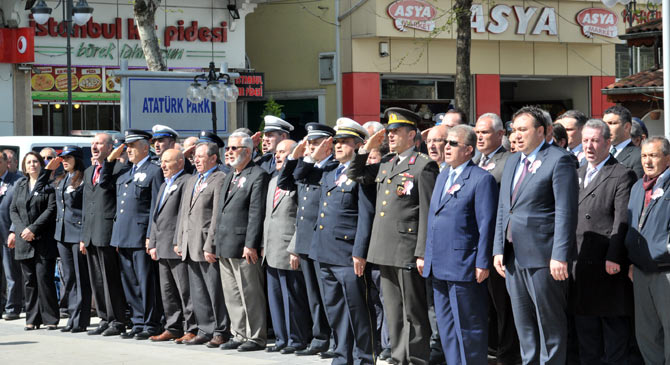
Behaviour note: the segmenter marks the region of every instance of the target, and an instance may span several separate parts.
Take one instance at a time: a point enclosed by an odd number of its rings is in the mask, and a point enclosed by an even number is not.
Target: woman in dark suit
[[[82,223],[83,183],[84,164],[82,160],[83,154],[81,148],[74,146],[65,146],[57,158],[48,164],[46,170],[55,171],[62,162],[65,173],[58,178],[54,184],[56,189],[56,218],[55,237],[62,265],[62,277],[64,284],[63,293],[67,293],[69,319],[67,324],[60,332],[84,332],[90,323],[91,300],[92,296],[87,263],[85,256],[80,252],[79,247]]]
[[[22,170],[27,178],[17,184],[10,209],[10,214],[15,234],[15,242],[10,238],[10,248],[15,247],[14,253],[21,266],[24,282],[24,290],[26,302],[26,325],[25,330],[35,330],[43,323],[47,325],[47,329],[51,330],[56,329],[59,321],[59,314],[54,275],[56,259],[58,253],[54,237],[56,205],[54,188],[47,182],[51,174],[47,171],[43,171],[44,162],[40,155],[32,151],[27,153],[22,162]]]

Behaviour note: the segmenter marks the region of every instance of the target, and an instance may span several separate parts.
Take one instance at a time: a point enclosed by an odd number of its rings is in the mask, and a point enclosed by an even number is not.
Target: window
[[[615,70],[617,79],[623,78],[631,75],[630,70],[631,62],[633,67],[633,73],[636,73],[653,68],[655,66],[654,51],[652,47],[629,47],[625,44],[617,44],[615,47]],[[631,61],[631,50],[633,56]]]

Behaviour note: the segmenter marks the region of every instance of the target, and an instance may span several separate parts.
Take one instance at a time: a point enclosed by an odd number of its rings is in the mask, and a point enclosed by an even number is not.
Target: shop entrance
[[[291,134],[291,140],[300,141],[306,135],[305,124],[319,121],[319,112],[318,97],[311,99],[279,100],[274,100],[282,106],[282,119],[290,123],[294,126],[294,130]],[[248,109],[247,114],[248,118],[247,128],[254,132],[260,130],[263,121],[262,116],[266,101],[249,101],[247,104]]]

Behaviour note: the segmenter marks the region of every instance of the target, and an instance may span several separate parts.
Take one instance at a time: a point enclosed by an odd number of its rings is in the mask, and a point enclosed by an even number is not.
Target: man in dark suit
[[[630,325],[630,316],[632,312],[632,285],[626,276],[627,258],[624,242],[627,230],[627,207],[631,188],[636,180],[635,173],[617,162],[615,158],[609,154],[611,136],[609,128],[603,121],[594,119],[587,122],[582,130],[582,144],[587,164],[578,169],[579,183],[579,207],[577,231],[577,258],[573,267],[574,276],[570,288],[571,306],[575,315],[575,321],[579,345],[579,355],[582,364],[599,364],[603,358],[607,364],[628,364],[628,345],[631,332]]]
[[[573,258],[576,226],[578,185],[574,159],[570,155],[545,143],[546,122],[542,110],[536,107],[523,107],[513,115],[518,152],[508,158],[502,176],[494,245],[494,265],[499,274],[505,277],[521,347],[521,355],[524,363],[565,364],[567,352],[566,297],[567,292],[568,264]]]
[[[489,275],[493,236],[495,228],[495,205],[497,200],[498,190],[495,180],[490,174],[475,165],[471,160],[474,153],[477,138],[472,128],[464,125],[457,125],[449,130],[446,143],[445,160],[450,167],[442,172],[437,178],[428,216],[426,250],[422,272],[423,277],[432,279],[438,327],[447,364],[483,364],[487,362],[488,307],[487,288],[484,282]]]
[[[290,137],[290,133],[294,128],[291,124],[278,117],[270,115],[264,116],[264,125],[262,143],[262,155],[254,160],[255,164],[264,169],[268,174],[272,174],[276,169],[276,163],[274,155],[278,143]]]
[[[0,312],[4,309],[5,313],[3,317],[6,320],[14,320],[18,319],[24,305],[23,300],[23,282],[20,265],[14,258],[14,249],[10,249],[4,241],[0,249],[0,253],[2,260],[2,270],[4,275],[0,275],[0,280],[5,280],[6,285],[0,285],[1,289],[6,289],[0,295]],[[9,232],[11,226],[10,209],[15,187],[18,181],[25,178],[9,170],[9,158],[3,151],[0,155],[0,240],[6,240],[15,241],[15,235]]]
[[[320,183],[323,173],[336,168],[340,164],[332,157],[332,143],[328,138],[334,136],[335,132],[331,127],[317,123],[307,123],[307,138],[299,143],[285,162],[277,183],[280,188],[289,189],[292,184],[297,184],[298,206],[296,217],[296,237],[289,246],[291,269],[301,269],[304,278],[312,327],[312,338],[308,348],[295,352],[300,356],[314,355],[321,353],[321,357],[332,357],[328,350],[331,331],[325,312],[320,275],[316,274],[320,271],[318,262],[314,262],[309,256],[315,224],[318,215],[321,187]]]
[[[156,207],[156,198],[162,182],[162,172],[160,168],[149,161],[149,142],[152,134],[139,130],[130,129],[125,131],[125,140],[129,161],[132,165],[131,169],[119,177],[116,183],[117,197],[116,212],[112,234],[111,245],[118,249],[122,283],[125,295],[131,310],[132,330],[121,335],[122,338],[134,338],[138,340],[144,340],[161,333],[160,321],[162,310],[160,303],[155,265],[146,253],[151,230],[153,211],[152,207]]]
[[[124,331],[126,318],[125,314],[126,304],[121,282],[118,255],[115,248],[110,246],[112,231],[116,209],[116,180],[127,171],[128,167],[124,164],[117,162],[117,158],[123,154],[125,146],[121,145],[112,151],[113,141],[110,135],[103,133],[98,133],[93,139],[91,149],[93,165],[86,169],[84,175],[82,238],[80,244],[80,251],[86,255],[90,279],[97,312],[100,321],[97,328],[88,332],[89,335],[98,335],[111,336],[118,335]]]
[[[635,320],[635,334],[639,348],[646,364],[670,364],[670,311],[666,310],[670,307],[670,253],[668,249],[668,222],[670,222],[670,173],[668,169],[670,165],[670,143],[663,137],[651,137],[643,141],[641,155],[645,176],[636,182],[631,191],[628,207],[629,226],[625,242],[629,257],[633,264],[629,269],[629,275],[633,281]]]
[[[216,230],[216,254],[220,261],[222,281],[226,306],[231,316],[231,330],[234,338],[220,347],[224,349],[238,349],[238,351],[254,351],[264,349],[266,344],[266,308],[264,279],[260,261],[258,257],[263,235],[263,222],[265,215],[265,200],[269,175],[251,160],[253,144],[250,136],[240,132],[230,134],[226,151],[229,156],[233,170],[225,179],[218,198],[220,206]]]
[[[604,112],[603,121],[609,125],[612,137],[612,144],[610,152],[620,163],[634,171],[639,179],[644,175],[640,155],[640,148],[631,143],[631,137],[630,133],[632,126],[632,115],[628,109],[620,105],[616,105],[609,108]]]
[[[329,323],[337,340],[332,364],[373,364],[373,339],[370,313],[366,302],[368,290],[366,281],[370,271],[366,269],[366,261],[374,210],[374,185],[365,186],[348,179],[345,172],[356,152],[368,135],[366,130],[358,123],[348,118],[339,118],[337,122],[335,139],[335,157],[339,164],[338,168],[323,174],[321,181],[321,195],[315,232],[312,238],[310,257],[319,263],[321,279],[323,284],[324,302]]]
[[[417,131],[416,127],[421,118],[416,114],[403,108],[390,108],[385,111],[388,122],[387,129],[390,149],[393,153],[386,156],[380,164],[366,165],[369,150],[380,147],[385,137],[385,131],[381,131],[371,137],[355,156],[347,171],[347,177],[363,184],[375,184],[377,188],[376,209],[367,261],[380,266],[383,297],[392,349],[392,361],[401,363],[428,364],[430,351],[429,346],[431,333],[427,311],[425,283],[418,270],[423,266],[428,212],[435,181],[439,168],[428,156],[415,151],[414,142]]]
[[[188,265],[173,251],[173,244],[184,186],[190,176],[184,171],[185,159],[180,150],[168,149],[161,154],[161,167],[165,181],[159,190],[154,208],[149,245],[149,253],[152,259],[158,262],[158,270],[161,295],[165,319],[165,330],[162,334],[150,337],[151,341],[165,341],[177,339],[183,337],[185,333],[194,334],[198,331],[191,300],[188,276]]]
[[[174,250],[188,266],[191,299],[198,328],[198,336],[188,333],[174,342],[190,345],[206,344],[209,348],[217,348],[229,339],[229,317],[225,306],[219,266],[216,258],[214,240],[219,208],[219,193],[226,174],[218,170],[219,146],[223,143],[218,136],[214,135],[210,137],[216,142],[197,144],[194,156],[194,163],[198,174],[191,177],[183,188],[181,203],[174,243]]]
[[[286,189],[280,188],[277,184],[279,173],[285,163],[287,157],[296,145],[295,141],[289,139],[278,143],[275,154],[277,171],[273,174],[269,182],[266,200],[266,213],[264,222],[263,243],[263,254],[264,260],[267,264],[267,282],[269,310],[276,338],[275,345],[265,350],[269,352],[280,352],[284,354],[288,354],[305,349],[311,339],[311,330],[309,321],[304,320],[304,316],[309,312],[308,302],[305,293],[305,283],[302,273],[296,269],[292,269],[290,265],[290,254],[287,249],[290,243],[295,240],[295,225],[297,209],[297,190],[295,184]]]
[[[561,124],[565,129],[567,136],[567,150],[573,154],[577,159],[581,167],[586,162],[584,149],[582,145],[582,131],[584,126],[587,121],[587,118],[585,114],[578,110],[568,110],[562,114],[556,119],[556,123]]]
[[[518,337],[515,326],[509,295],[506,288],[504,279],[495,269],[489,273],[487,284],[490,298],[489,315],[489,347],[496,358],[498,364],[515,364],[519,362],[520,358]],[[474,128],[477,138],[477,149],[480,153],[479,158],[474,158],[473,162],[493,175],[499,189],[505,163],[511,154],[502,146],[502,139],[505,132],[503,122],[497,114],[491,113],[484,113],[478,119]]]

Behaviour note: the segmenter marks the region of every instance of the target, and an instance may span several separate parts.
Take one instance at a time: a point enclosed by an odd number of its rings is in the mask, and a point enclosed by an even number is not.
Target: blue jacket
[[[433,192],[428,215],[426,251],[425,250],[423,276],[427,278],[431,273],[436,279],[452,281],[475,281],[475,268],[490,269],[492,246],[495,229],[496,206],[498,198],[498,190],[496,180],[491,174],[469,162],[452,186],[453,193],[449,193],[442,199],[443,193],[450,169],[446,169],[438,175]]]
[[[59,242],[76,243],[81,242],[82,222],[83,190],[84,186],[83,182],[76,188],[72,188],[69,180],[66,185],[66,179],[62,179],[56,186],[56,225],[54,238]],[[83,178],[83,170],[82,172],[82,180]]]

